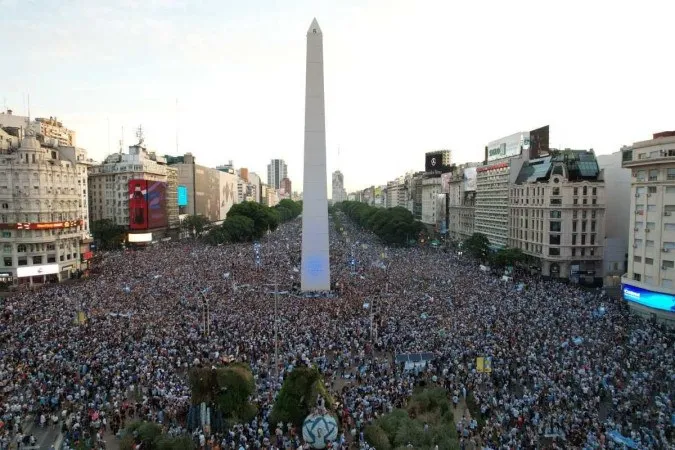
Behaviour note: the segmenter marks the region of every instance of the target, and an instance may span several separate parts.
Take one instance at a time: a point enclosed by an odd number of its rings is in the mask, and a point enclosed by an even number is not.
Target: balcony
[[[640,149],[632,149],[630,150],[625,150],[622,155],[622,168],[628,168],[653,165],[660,163],[671,162],[675,163],[675,149],[662,150],[642,153],[641,156],[634,159],[634,154],[640,154]]]

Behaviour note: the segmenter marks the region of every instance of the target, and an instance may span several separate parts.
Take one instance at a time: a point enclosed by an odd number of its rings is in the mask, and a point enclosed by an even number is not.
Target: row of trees
[[[279,224],[294,219],[302,213],[302,204],[289,199],[283,199],[275,207],[269,207],[256,202],[243,202],[232,206],[227,215],[227,219],[218,227],[212,228],[206,237],[208,242],[215,244],[234,242],[246,242],[262,238],[265,233],[275,231]]]
[[[352,220],[362,227],[371,231],[379,237],[385,244],[397,245],[407,244],[410,240],[414,240],[424,230],[424,226],[420,222],[415,220],[411,212],[405,208],[401,207],[389,208],[381,208],[373,207],[361,202],[351,201],[345,201],[335,205],[341,210]]]
[[[256,407],[250,400],[255,391],[255,385],[250,366],[240,363],[233,363],[223,366],[194,367],[188,374],[192,394],[191,401],[196,406],[205,403],[219,416],[224,418],[224,426],[228,428],[234,424],[248,422],[254,418],[257,413]],[[317,404],[317,399],[322,396],[325,406],[330,409],[334,406],[334,401],[327,392],[318,369],[314,367],[296,367],[285,379],[281,390],[276,398],[270,418],[270,423],[291,423],[299,428]],[[126,429],[120,445],[121,450],[131,450],[139,447],[148,450],[180,450],[195,448],[189,438],[183,437],[173,438],[161,433],[161,426],[146,422],[136,422]]]
[[[215,244],[230,242],[245,242],[260,238],[268,231],[274,231],[279,224],[294,219],[302,213],[302,203],[287,199],[283,199],[275,207],[268,207],[256,202],[245,202],[233,205],[222,225],[211,229],[206,236],[208,241]],[[118,225],[109,219],[94,221],[91,226],[91,231],[101,250],[116,250],[122,247],[126,230],[124,226]],[[203,237],[209,226],[209,221],[204,215],[190,215],[182,221],[181,228],[194,237]]]
[[[520,264],[526,264],[530,262],[532,258],[524,253],[520,249],[507,247],[500,249],[497,251],[492,251],[488,237],[481,233],[474,233],[471,237],[467,238],[462,244],[462,249],[469,254],[482,262],[487,263],[493,266],[500,267],[512,266]]]

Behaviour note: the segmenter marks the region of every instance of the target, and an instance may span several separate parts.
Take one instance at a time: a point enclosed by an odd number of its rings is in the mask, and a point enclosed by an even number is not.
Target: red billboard
[[[34,222],[12,223],[4,223],[0,224],[0,229],[34,230],[40,230],[61,229],[82,226],[82,218],[77,220],[55,222]]]
[[[159,181],[147,181],[147,194],[148,218],[148,228],[152,229],[157,228],[166,228],[168,225],[167,202],[167,183]]]
[[[148,182],[145,180],[137,180],[130,180],[128,185],[129,189],[129,214],[130,212],[129,228],[133,230],[143,230],[148,228],[148,209],[147,194]]]

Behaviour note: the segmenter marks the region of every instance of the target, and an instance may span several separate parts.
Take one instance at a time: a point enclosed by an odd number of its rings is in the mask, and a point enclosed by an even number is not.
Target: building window
[[[581,236],[581,245],[585,245],[586,243],[586,236],[587,235],[583,234]]]
[[[645,181],[646,177],[646,171],[644,170],[638,170],[636,173],[636,177],[637,181]],[[675,176],[675,173],[674,174]]]
[[[653,259],[653,258],[646,257],[645,260],[645,264],[649,265],[653,265],[654,260]]]
[[[571,251],[571,256],[574,257],[576,256],[576,248],[572,248]]]
[[[25,253],[26,251],[26,245],[24,244],[19,244],[17,247],[17,252],[21,253]]]
[[[577,234],[572,234],[572,245],[576,245],[577,238]]]
[[[10,257],[4,257],[4,266],[7,267],[11,267],[12,265],[12,258]]]
[[[578,195],[578,188],[576,187],[574,187],[573,191],[573,195],[576,195],[574,196]]]
[[[641,274],[634,273],[633,275],[633,279],[636,281],[641,281]]]
[[[549,255],[552,256],[559,256],[560,254],[560,248],[555,247],[551,247],[550,249],[549,247]]]
[[[653,186],[649,186],[648,188],[648,192],[651,193],[656,193],[657,191],[657,187]]]
[[[557,210],[554,210],[550,211],[550,218],[553,219],[560,219],[561,217],[561,211]]]
[[[643,240],[641,239],[634,239],[634,245],[638,247],[641,247],[643,243]]]
[[[557,196],[561,195],[560,194],[560,188],[558,187],[554,187],[552,190],[552,195]]]
[[[2,203],[1,207],[3,208],[1,209],[9,209],[9,204],[7,203]]]
[[[52,254],[47,256],[47,263],[55,263],[56,261],[56,256]]]
[[[656,181],[658,180],[658,176],[659,170],[657,169],[651,169],[649,172],[648,182],[649,181]]]
[[[675,168],[668,168],[667,171],[667,180],[675,180]]]
[[[667,269],[674,268],[675,266],[674,262],[671,260],[663,260],[662,263],[662,267]]]
[[[633,259],[635,263],[641,263],[642,261],[642,260],[641,256],[636,255],[635,254]]]
[[[550,200],[550,204],[553,205],[561,205],[562,203],[562,199],[558,198],[551,198]]]
[[[558,234],[551,234],[549,237],[549,244],[552,245],[560,245],[561,240],[561,236]]]
[[[18,266],[26,266],[28,264],[27,261],[27,257],[19,257],[18,260]]]
[[[594,234],[593,233],[590,237],[590,243],[591,245],[595,245],[595,239],[596,235]]]
[[[42,264],[42,256],[33,256],[32,260],[34,265],[37,265]]]

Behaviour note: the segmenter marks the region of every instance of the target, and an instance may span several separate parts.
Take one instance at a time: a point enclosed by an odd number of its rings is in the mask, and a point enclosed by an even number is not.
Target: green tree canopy
[[[483,261],[487,260],[488,256],[490,252],[490,244],[489,240],[485,234],[479,233],[475,233],[464,241],[463,246],[464,250],[468,252],[472,256],[478,259]]]
[[[189,232],[191,236],[196,237],[200,237],[204,231],[209,222],[205,216],[201,215],[189,215],[182,221],[181,226],[183,229]]]
[[[253,376],[249,366],[240,363],[236,363],[225,366],[215,368],[209,367],[197,367],[190,370],[189,375],[189,381],[191,388],[193,404],[199,404],[203,402],[222,412],[225,419],[248,421],[256,414],[256,407],[249,401],[249,397],[254,393],[255,387]]]
[[[364,434],[367,442],[379,450],[389,450],[411,446],[417,449],[431,449],[437,445],[440,450],[449,450],[459,448],[451,405],[446,390],[436,387],[437,388],[418,389],[405,409],[397,409],[383,416],[370,425],[366,427]],[[424,424],[428,424],[428,432],[424,428]]]
[[[135,422],[125,429],[123,438],[120,442],[120,450],[135,450],[139,444],[141,448],[147,450],[190,450],[194,449],[194,444],[189,437],[173,437],[163,434],[161,425],[149,422]]]
[[[224,236],[231,242],[244,242],[249,241],[253,238],[255,231],[255,225],[253,220],[246,216],[240,215],[235,215],[225,220],[221,226],[221,232],[225,233]]]
[[[517,248],[507,248],[509,247],[501,249],[493,254],[490,259],[492,263],[496,266],[500,267],[511,266],[527,262],[530,258],[525,254],[523,253],[521,249]]]
[[[285,423],[289,422],[297,426],[301,426],[304,420],[317,405],[317,399],[321,396],[324,400],[326,408],[330,410],[334,405],[334,401],[325,388],[322,377],[317,368],[313,367],[295,367],[286,378],[273,406],[270,422],[275,423],[281,422]]]
[[[340,208],[348,217],[361,226],[371,231],[379,237],[385,243],[393,245],[400,245],[405,244],[411,239],[416,239],[424,227],[420,222],[415,220],[411,212],[402,207],[388,208],[379,208],[373,207],[361,202],[349,201],[345,201],[338,204]]]
[[[253,237],[257,239],[261,238],[268,230],[275,231],[279,223],[279,216],[268,207],[259,203],[247,201],[236,204],[231,207],[227,215],[228,219],[238,215],[245,216],[254,221],[254,233]]]
[[[108,250],[115,250],[120,248],[124,239],[125,229],[123,226],[117,225],[110,219],[95,220],[91,225],[91,231],[93,236],[98,242],[101,249]]]

